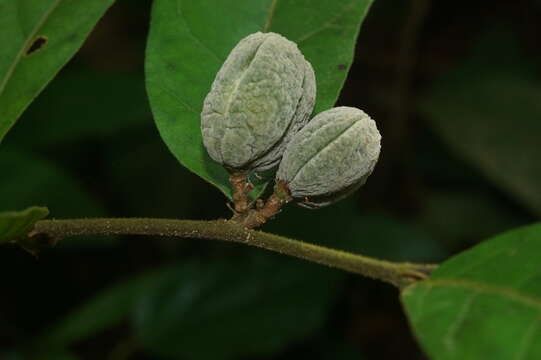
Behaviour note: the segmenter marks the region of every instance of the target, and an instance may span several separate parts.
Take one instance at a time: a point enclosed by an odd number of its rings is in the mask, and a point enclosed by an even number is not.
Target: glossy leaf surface
[[[421,343],[433,360],[515,359],[532,360],[541,358],[541,279],[541,268],[539,264],[539,254],[541,250],[541,225],[538,224],[517,229],[492,238],[469,250],[452,258],[441,265],[428,280],[420,282],[405,289],[401,295],[412,326]]]

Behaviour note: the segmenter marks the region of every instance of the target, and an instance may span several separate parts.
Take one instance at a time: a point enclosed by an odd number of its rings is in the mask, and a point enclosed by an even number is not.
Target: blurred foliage
[[[22,150],[10,149],[3,146],[0,152],[0,162],[5,168],[0,179],[0,186],[1,210],[17,209],[23,207],[35,205],[46,205],[55,217],[78,217],[103,215],[104,211],[98,200],[93,197],[79,182],[64,169],[39,156]]]
[[[263,229],[306,241],[393,260],[435,262],[499,232],[536,220],[539,215],[539,188],[536,183],[539,106],[538,47],[540,10],[534,0],[521,4],[485,1],[464,3],[469,13],[452,1],[432,2],[414,49],[409,52],[416,66],[411,70],[409,86],[396,87],[396,75],[406,70],[398,53],[411,8],[376,0],[362,30],[354,60],[338,104],[361,107],[377,120],[383,135],[383,157],[365,187],[348,199],[316,212],[289,206]],[[13,248],[0,249],[0,273],[4,275],[0,299],[0,359],[188,358],[187,351],[197,359],[218,351],[229,358],[287,359],[307,356],[314,359],[370,359],[425,358],[407,327],[394,291],[388,286],[296,260],[234,245],[206,241],[125,237],[112,247],[83,247],[79,244],[97,243],[98,238],[65,239],[56,249],[44,252],[38,261]],[[157,133],[145,95],[143,63],[150,1],[118,1],[107,13],[78,54],[31,105],[0,145],[0,211],[21,209],[33,205],[48,205],[52,217],[155,216],[200,219],[226,218],[231,215],[220,192],[178,164]],[[199,334],[206,329],[216,340],[203,343],[196,338],[188,344],[170,334]],[[411,105],[400,119],[394,116],[397,98]],[[504,17],[518,23],[508,30],[493,29]],[[227,335],[250,339],[243,343],[238,338],[226,343]],[[218,20],[225,15],[218,12],[207,15]],[[238,322],[230,316],[241,313]]]
[[[118,190],[118,195],[126,205],[125,216],[156,217],[180,217],[187,213],[196,206],[198,201],[204,201],[205,193],[197,191],[187,191],[200,181],[195,175],[190,176],[164,148],[163,142],[156,136],[152,139],[146,139],[139,137],[131,137],[119,139],[117,147],[111,158],[109,171],[114,188]],[[156,132],[154,128],[145,127],[143,133]],[[138,174],[135,180],[133,174]],[[164,199],[164,194],[167,194],[167,199]]]
[[[154,281],[151,288],[139,300],[136,306],[135,321],[136,331],[142,342],[155,352],[168,358],[181,356],[182,358],[199,360],[222,359],[268,355],[281,351],[288,344],[308,336],[323,325],[331,304],[337,294],[336,289],[345,275],[312,264],[300,263],[294,260],[267,255],[263,257],[236,258],[233,264],[230,259],[216,260],[209,264],[187,263],[178,266]]]
[[[421,106],[435,129],[457,153],[478,167],[493,181],[539,214],[541,214],[541,188],[538,180],[541,174],[539,135],[541,131],[541,83],[537,67],[538,61],[522,55],[509,31],[498,28],[487,32],[479,41],[471,58],[440,79],[431,87],[427,98],[421,102]]]
[[[43,360],[75,360],[79,359],[79,357],[70,352],[63,349],[49,349],[39,354],[39,358]],[[6,353],[0,354],[4,360],[23,360],[29,358],[24,352],[20,351],[12,351]]]
[[[420,226],[431,234],[437,234],[440,239],[450,246],[455,243],[460,242],[468,243],[472,239],[482,239],[503,231],[523,224],[524,220],[511,209],[507,207],[488,193],[480,189],[476,191],[444,191],[429,193],[426,197],[423,210],[418,219]],[[474,218],[476,223],[471,223]]]
[[[388,215],[364,214],[356,205],[355,198],[340,201],[332,206],[316,210],[307,210],[303,208],[290,206],[285,209],[279,216],[266,226],[264,230],[289,237],[344,250],[396,261],[411,261],[428,262],[442,259],[446,254],[445,250],[424,231],[414,225],[403,222]]]
[[[181,353],[186,359],[230,359],[240,355],[258,355],[272,353],[282,349],[284,345],[312,333],[323,324],[332,302],[337,296],[337,288],[345,278],[344,274],[315,265],[261,253],[255,256],[228,258],[217,259],[210,263],[192,262],[165,266],[120,283],[103,291],[50,329],[46,330],[35,346],[37,350],[62,347],[81,341],[123,321],[132,313],[137,337],[155,352],[171,358]]]
[[[87,68],[76,71],[67,71],[48,86],[27,111],[24,120],[19,125],[18,131],[14,133],[14,141],[26,147],[35,147],[42,148],[60,143],[73,143],[90,138],[114,136],[121,137],[123,132],[145,125],[150,115],[147,98],[144,87],[144,79],[141,72],[133,72],[93,71]],[[29,133],[44,134],[38,137],[28,137]]]

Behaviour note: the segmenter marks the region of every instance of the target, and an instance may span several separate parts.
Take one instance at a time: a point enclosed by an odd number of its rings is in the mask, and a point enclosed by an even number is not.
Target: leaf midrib
[[[416,288],[425,287],[431,288],[434,287],[458,287],[470,289],[482,294],[488,294],[497,295],[517,301],[534,308],[541,310],[541,298],[536,297],[534,296],[524,295],[509,287],[486,284],[473,281],[454,279],[436,279],[419,282],[419,283],[406,288],[403,293],[407,297],[411,291]]]
[[[262,31],[263,32],[268,32],[271,26],[275,11],[277,3],[277,0],[272,0],[271,5],[270,5],[267,13],[266,20],[263,26]]]

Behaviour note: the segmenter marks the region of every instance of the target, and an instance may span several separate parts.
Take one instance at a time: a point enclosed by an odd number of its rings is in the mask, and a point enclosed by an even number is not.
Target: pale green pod
[[[288,145],[285,151],[276,175],[276,181],[286,183],[291,195],[302,207],[316,208],[327,205],[349,194],[363,184],[372,172],[379,157],[381,136],[374,121],[363,111],[352,107],[337,107],[318,114],[302,129],[296,134]]]
[[[315,77],[312,67],[304,58],[296,44],[275,33],[262,33],[258,32],[248,36],[240,41],[231,52],[219,71],[205,100],[201,116],[201,126],[203,142],[211,158],[220,163],[230,171],[247,170],[261,171],[274,167],[279,162],[288,141],[307,121],[313,109],[315,98]]]

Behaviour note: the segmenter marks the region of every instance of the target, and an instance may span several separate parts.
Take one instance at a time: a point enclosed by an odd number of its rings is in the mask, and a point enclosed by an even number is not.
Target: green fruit
[[[211,158],[220,163],[232,172],[249,170],[260,171],[269,169],[277,165],[289,140],[308,120],[315,102],[315,77],[312,67],[304,58],[296,44],[275,33],[262,33],[258,32],[241,40],[231,52],[219,71],[205,100],[201,116],[201,125],[203,142]]]
[[[363,184],[372,172],[379,157],[381,136],[374,121],[365,113],[358,109],[350,107],[338,107],[323,112],[314,117],[307,125],[296,134],[286,148],[283,157],[276,175],[277,183],[285,184],[289,190],[291,197],[304,207],[315,208],[327,205],[349,194]]]

